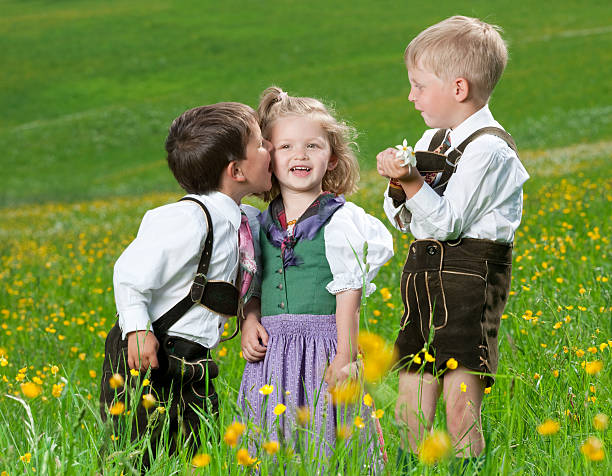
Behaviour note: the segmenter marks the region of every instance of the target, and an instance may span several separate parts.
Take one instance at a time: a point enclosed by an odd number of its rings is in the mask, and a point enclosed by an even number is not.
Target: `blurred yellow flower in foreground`
[[[585,366],[585,370],[589,375],[593,375],[597,374],[602,370],[603,366],[603,362],[598,360],[594,361],[586,362]]]
[[[371,413],[371,417],[375,419],[379,419],[383,416],[384,412],[385,411],[381,409],[377,409]]]
[[[340,440],[345,440],[349,438],[351,436],[352,432],[351,427],[350,427],[346,425],[342,425],[338,427],[337,432],[337,439]]]
[[[235,447],[237,443],[238,439],[244,431],[245,425],[239,422],[234,422],[228,426],[224,435],[224,442],[230,446]]]
[[[23,384],[21,384],[21,390],[24,395],[29,398],[34,398],[40,395],[42,391],[42,388],[38,385],[32,382],[27,382]]]
[[[109,413],[112,415],[119,415],[123,413],[125,409],[125,404],[122,402],[117,402],[109,408]]]
[[[451,441],[447,433],[443,431],[436,430],[419,445],[419,458],[424,464],[431,465],[449,456],[452,448]]]
[[[373,403],[373,399],[369,393],[366,393],[363,398],[363,402],[366,406],[371,407]]]
[[[278,416],[282,415],[286,410],[287,407],[283,404],[280,403],[276,405],[273,411],[275,415],[276,414]]]
[[[333,387],[329,389],[334,405],[341,405],[352,404],[356,402],[359,397],[360,387],[359,383],[353,380],[348,380],[337,386]]]
[[[122,387],[124,384],[124,380],[123,376],[117,373],[116,373],[110,378],[109,383],[109,385],[111,389],[116,389]]]
[[[156,400],[155,396],[150,393],[149,393],[142,395],[142,404],[144,408],[148,410],[154,406],[155,406],[156,402]]]
[[[600,461],[604,459],[604,455],[603,444],[598,438],[594,437],[589,437],[584,444],[580,447],[580,451],[584,454],[586,458],[592,461]]]
[[[365,425],[362,418],[360,416],[356,416],[354,421],[354,425],[359,429],[365,428],[364,427]]]
[[[537,427],[537,430],[540,435],[546,436],[555,434],[559,431],[560,427],[560,423],[550,419],[548,419]]]
[[[367,332],[362,332],[359,336],[359,345],[363,358],[363,370],[366,381],[371,382],[379,380],[389,369],[393,364],[396,359],[396,352],[393,346],[385,342],[383,338],[376,334]]]
[[[245,448],[240,448],[237,453],[236,456],[238,464],[242,465],[243,466],[249,466],[257,462],[256,458],[251,458],[248,452]]]
[[[275,441],[271,440],[266,442],[263,445],[264,450],[270,455],[273,455],[279,451],[280,445],[278,441]]]
[[[308,424],[310,420],[310,409],[305,406],[301,406],[297,408],[296,412],[296,416],[297,420],[300,425],[304,426]]]
[[[607,415],[602,413],[598,413],[600,414],[595,415],[593,419],[593,424],[596,430],[603,431],[607,429],[609,423],[609,419]]]
[[[266,384],[259,389],[259,393],[263,395],[268,395],[272,393],[274,389],[273,385],[267,384]]]
[[[192,466],[197,467],[205,467],[209,465],[211,460],[211,456],[205,453],[201,453],[194,456],[191,462]]]

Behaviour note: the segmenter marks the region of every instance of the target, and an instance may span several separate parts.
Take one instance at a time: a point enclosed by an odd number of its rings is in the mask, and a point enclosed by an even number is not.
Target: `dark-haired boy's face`
[[[267,140],[263,139],[259,126],[254,123],[252,130],[246,149],[246,159],[240,162],[240,167],[249,185],[249,193],[261,193],[270,190],[272,185],[271,180],[270,153],[272,148],[271,144]]]

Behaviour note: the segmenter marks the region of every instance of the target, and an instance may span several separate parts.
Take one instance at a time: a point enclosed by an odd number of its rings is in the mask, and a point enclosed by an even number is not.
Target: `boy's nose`
[[[269,141],[265,139],[263,139],[264,146],[266,150],[270,153],[273,151],[273,144]]]

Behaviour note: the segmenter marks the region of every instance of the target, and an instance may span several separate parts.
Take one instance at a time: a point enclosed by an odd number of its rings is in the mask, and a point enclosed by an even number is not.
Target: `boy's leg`
[[[399,387],[395,413],[398,423],[404,427],[400,429],[402,445],[406,451],[417,452],[419,443],[431,428],[435,414],[436,406],[441,387],[439,382],[432,374],[401,371],[399,378]]]
[[[456,370],[450,371],[444,375],[443,386],[443,393],[446,404],[447,427],[456,452],[456,456],[460,458],[467,458],[481,455],[485,445],[482,432],[481,417],[481,406],[484,394],[485,381],[465,368],[460,366]]]

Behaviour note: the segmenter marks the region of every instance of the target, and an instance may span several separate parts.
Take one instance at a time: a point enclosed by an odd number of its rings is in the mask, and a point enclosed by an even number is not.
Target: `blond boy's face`
[[[453,93],[453,81],[443,81],[433,73],[418,66],[414,66],[408,71],[408,75],[411,88],[409,96],[409,101],[413,102],[416,110],[420,111],[426,125],[432,128],[452,128],[456,126],[454,119],[457,109],[457,102]]]

